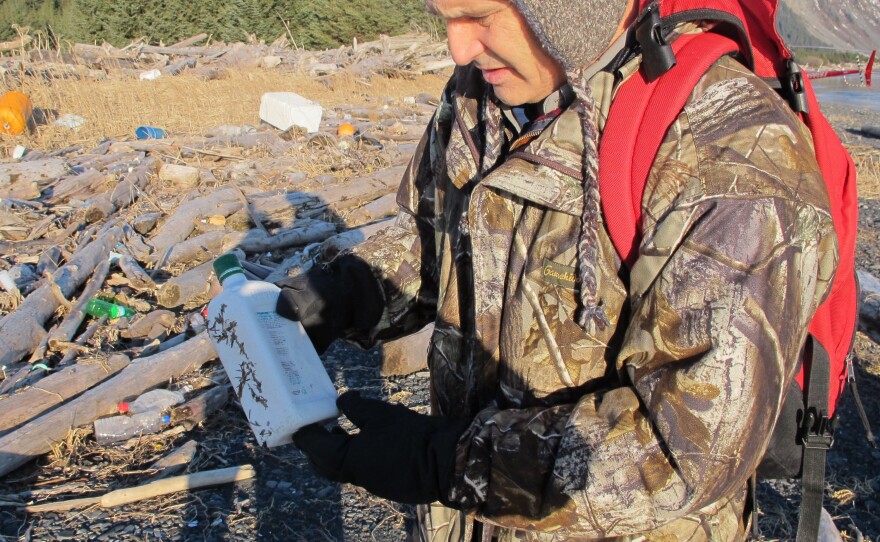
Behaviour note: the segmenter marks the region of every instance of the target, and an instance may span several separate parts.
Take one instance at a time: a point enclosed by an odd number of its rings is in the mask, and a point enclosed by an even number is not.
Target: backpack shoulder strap
[[[642,198],[650,169],[668,129],[680,113],[698,81],[715,61],[727,54],[740,51],[740,47],[736,41],[720,34],[704,33],[680,36],[672,45],[678,63],[662,77],[649,82],[641,70],[621,85],[611,106],[600,145],[600,196],[604,218],[612,241],[618,253],[628,267],[635,261],[641,236],[641,210]]]

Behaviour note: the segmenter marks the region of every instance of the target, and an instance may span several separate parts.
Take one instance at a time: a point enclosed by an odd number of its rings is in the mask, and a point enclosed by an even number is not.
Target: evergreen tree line
[[[269,42],[284,34],[298,46],[311,49],[334,47],[355,37],[362,41],[372,39],[381,34],[397,34],[417,28],[428,29],[437,23],[426,12],[423,0],[150,0],[145,2],[137,0],[0,0],[0,40],[9,40],[18,36],[13,24],[31,27],[31,32],[42,31],[57,44],[69,42],[100,43],[104,41],[120,47],[144,35],[152,43],[164,42],[168,44],[202,32],[209,33],[213,39],[227,42],[244,41],[250,36]]]

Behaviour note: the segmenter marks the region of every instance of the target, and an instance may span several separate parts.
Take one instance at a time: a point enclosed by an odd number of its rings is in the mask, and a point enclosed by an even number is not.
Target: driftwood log
[[[314,197],[325,203],[329,210],[339,215],[344,211],[364,204],[387,194],[392,191],[396,191],[406,168],[405,166],[398,166],[382,170],[367,176],[351,179],[339,185],[310,192]]]
[[[121,255],[117,261],[117,264],[122,271],[130,286],[137,290],[151,290],[157,288],[156,284],[153,280],[140,265],[135,258],[129,255]]]
[[[192,461],[198,448],[198,443],[194,440],[189,440],[182,445],[174,449],[152,464],[148,469],[156,471],[155,479],[160,479],[175,473],[183,468]]]
[[[183,424],[186,429],[191,429],[208,418],[209,415],[218,410],[225,405],[229,397],[229,386],[225,385],[220,385],[210,389],[181,405],[171,410],[171,420],[172,424]]]
[[[393,215],[398,211],[399,207],[396,193],[389,193],[351,211],[347,213],[344,219],[345,225],[350,228],[355,228]]]
[[[105,192],[114,176],[92,169],[88,169],[82,173],[62,179],[48,191],[47,201],[54,203],[59,203],[68,201],[74,199],[85,200],[97,193]]]
[[[317,220],[306,219],[297,221],[298,226],[277,231],[271,234],[261,230],[252,230],[245,232],[237,232],[215,231],[178,243],[171,248],[165,261],[169,264],[184,264],[203,263],[216,257],[223,253],[237,248],[247,253],[261,253],[323,241],[336,233],[336,226],[330,223]]]
[[[0,165],[0,196],[4,197],[11,196],[17,186],[34,184],[39,185],[44,185],[68,173],[64,160],[57,158],[47,158],[39,161],[4,163]]]
[[[427,368],[427,358],[429,342],[434,330],[434,324],[430,324],[421,330],[411,335],[380,345],[382,356],[380,375],[387,376],[407,375]]]
[[[30,293],[24,301],[16,310],[0,320],[0,365],[9,365],[16,362],[23,356],[32,351],[40,342],[45,334],[44,324],[59,306],[68,303],[67,299],[90,276],[98,263],[108,258],[110,251],[122,238],[122,228],[114,227],[75,253],[72,259],[62,267],[36,291]]]
[[[147,157],[138,166],[128,173],[124,175],[115,187],[110,196],[110,201],[116,208],[120,209],[126,207],[138,199],[140,195],[146,187],[149,181],[150,176],[155,174],[159,164],[159,161],[151,157]]]
[[[195,222],[209,216],[216,215],[228,216],[242,208],[237,189],[229,187],[212,192],[208,195],[196,197],[178,206],[174,213],[162,224],[157,232],[149,241],[153,248],[152,260],[158,262],[165,258],[167,252],[178,244],[186,240],[195,229]]]
[[[114,354],[106,359],[83,361],[43,378],[35,385],[14,395],[0,398],[0,411],[4,412],[0,420],[0,435],[4,434],[20,425],[61,404],[65,401],[89,389],[110,377],[129,365],[129,358],[123,354]]]
[[[217,356],[207,333],[202,333],[179,346],[129,365],[119,373],[60,407],[31,421],[20,428],[0,438],[0,478],[32,459],[50,451],[54,445],[64,439],[71,428],[90,423],[99,417],[114,414],[118,401],[138,395],[145,391],[196,369]]]
[[[319,246],[318,251],[321,261],[328,262],[334,258],[340,253],[364,241],[377,232],[385,229],[393,224],[394,218],[382,220],[359,228],[349,230],[338,234],[326,240]]]
[[[175,325],[176,317],[173,312],[166,310],[153,310],[153,311],[133,319],[128,324],[128,326],[120,331],[120,336],[130,339],[153,339],[167,335],[169,331]]]
[[[201,264],[167,281],[158,289],[156,296],[158,303],[164,307],[171,308],[182,306],[187,310],[207,303],[217,292],[218,288],[214,288],[211,281],[213,274],[213,260]],[[238,256],[239,260],[243,260],[245,256],[241,250],[237,249],[230,251]]]

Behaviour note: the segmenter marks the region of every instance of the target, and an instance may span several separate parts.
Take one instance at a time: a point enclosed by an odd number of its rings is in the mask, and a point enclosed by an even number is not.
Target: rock
[[[282,62],[282,57],[278,56],[264,56],[260,61],[259,66],[261,67],[270,69],[279,66]]]
[[[197,187],[200,177],[200,172],[199,168],[188,166],[172,164],[163,164],[159,172],[159,176],[160,180],[174,183],[180,188],[184,189]]]
[[[73,540],[77,535],[76,531],[72,529],[63,529],[55,532],[56,540]]]

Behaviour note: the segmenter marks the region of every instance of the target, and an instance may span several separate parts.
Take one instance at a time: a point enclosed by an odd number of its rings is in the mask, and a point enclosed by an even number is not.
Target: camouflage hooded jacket
[[[622,267],[606,231],[600,232],[596,293],[612,325],[588,332],[576,323],[576,249],[583,199],[579,177],[583,148],[578,112],[567,109],[536,139],[513,154],[505,150],[506,131],[490,92],[475,69],[458,68],[400,186],[398,223],[359,246],[355,252],[370,263],[382,285],[386,303],[380,324],[359,340],[366,344],[412,332],[431,321],[437,323],[428,353],[433,413],[474,419],[458,445],[456,470],[449,500],[463,510],[464,537],[470,539],[475,520],[487,540],[745,540],[749,519],[747,484],[766,447],[785,390],[792,381],[810,317],[826,293],[836,261],[836,246],[825,190],[815,162],[810,135],[775,93],[733,59],[723,58],[708,71],[667,136],[652,168],[643,199],[643,236],[637,261],[629,270]],[[590,83],[601,110],[607,112],[612,94],[607,74],[599,74]]]

